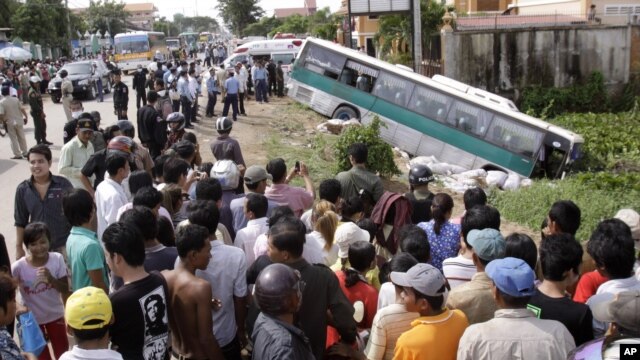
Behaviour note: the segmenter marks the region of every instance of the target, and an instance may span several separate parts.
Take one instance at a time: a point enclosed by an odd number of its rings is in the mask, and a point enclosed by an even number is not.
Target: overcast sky
[[[218,13],[216,9],[217,4],[217,0],[151,0],[147,1],[141,0],[123,0],[124,3],[138,3],[153,2],[159,11],[157,15],[166,17],[171,20],[174,13],[182,13],[186,16],[196,16],[194,15],[217,17]],[[273,15],[273,8],[290,7],[302,7],[305,0],[289,0],[285,1],[279,0],[261,0],[260,5],[265,11],[267,15]],[[336,11],[340,6],[342,0],[316,0],[318,8],[329,6],[332,11]],[[68,0],[70,8],[89,7],[89,0]]]

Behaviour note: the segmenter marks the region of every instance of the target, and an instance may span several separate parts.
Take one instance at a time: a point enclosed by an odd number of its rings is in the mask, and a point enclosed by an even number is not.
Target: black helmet
[[[219,117],[216,121],[216,130],[219,131],[226,131],[231,130],[233,125],[233,121],[227,117]]]
[[[167,123],[178,123],[179,125],[177,129],[175,130],[181,130],[184,128],[185,124],[185,118],[183,114],[179,112],[173,112],[167,116]]]
[[[416,185],[427,184],[434,181],[435,179],[432,172],[428,166],[420,164],[412,166],[409,173],[409,183],[412,185]]]
[[[61,78],[65,78],[69,75],[68,74],[67,70],[63,69],[58,72],[60,73],[58,73]]]
[[[280,315],[291,311],[291,305],[288,300],[293,291],[302,291],[305,283],[301,281],[299,272],[286,265],[277,263],[268,266],[260,272],[255,284],[254,291],[254,297],[261,311],[270,315]]]

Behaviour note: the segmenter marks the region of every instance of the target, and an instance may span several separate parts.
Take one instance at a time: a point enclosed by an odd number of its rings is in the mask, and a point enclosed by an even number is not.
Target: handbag
[[[32,312],[31,311],[18,315],[17,331],[23,351],[39,356],[47,345],[47,343],[39,326]]]

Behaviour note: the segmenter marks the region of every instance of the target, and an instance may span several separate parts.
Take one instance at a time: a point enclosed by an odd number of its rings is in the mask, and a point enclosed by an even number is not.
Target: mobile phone
[[[295,172],[300,172],[300,162],[298,161],[296,161],[294,166]]]

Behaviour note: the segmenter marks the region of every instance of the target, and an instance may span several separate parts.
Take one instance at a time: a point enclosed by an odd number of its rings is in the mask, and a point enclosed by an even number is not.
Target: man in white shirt
[[[576,347],[572,336],[563,324],[555,320],[538,319],[532,311],[526,308],[528,302],[535,291],[535,276],[533,270],[521,259],[508,257],[491,261],[485,269],[487,276],[493,281],[492,292],[498,307],[494,318],[488,321],[471,325],[465,331],[459,342],[457,354],[457,359],[461,360],[484,359],[511,359],[515,353],[523,360],[552,359],[565,359],[568,353]]]
[[[594,259],[598,273],[610,279],[598,287],[596,294],[589,298],[586,303],[593,309],[600,303],[611,300],[615,294],[625,291],[640,290],[640,282],[636,279],[633,269],[635,262],[635,250],[634,243],[629,226],[620,219],[609,219],[600,222],[592,234],[587,244],[587,252]],[[594,318],[593,325],[595,338],[603,335],[609,325]]]
[[[128,176],[130,172],[130,166],[127,158],[121,155],[109,155],[106,160],[106,166],[109,177],[99,184],[95,192],[95,196],[97,220],[97,235],[100,240],[104,231],[109,225],[117,221],[117,215],[118,209],[128,203],[127,197],[122,183]]]
[[[239,61],[236,65],[236,72],[237,74],[236,78],[239,83],[239,95],[238,95],[240,115],[247,116],[244,105],[245,94],[247,90],[248,72],[245,66]]]
[[[17,97],[10,96],[10,87],[2,87],[2,95],[0,98],[0,121],[4,122],[8,134],[11,142],[11,148],[14,155],[13,159],[21,159],[27,156],[28,149],[26,143],[23,126],[27,123],[27,114],[25,109],[21,106],[20,101]]]
[[[225,359],[241,359],[240,351],[247,343],[245,328],[247,287],[246,278],[247,264],[245,260],[245,253],[233,246],[225,245],[222,241],[217,239],[215,235],[219,219],[218,207],[214,201],[194,201],[188,207],[189,223],[206,227],[209,232],[209,239],[211,243],[211,258],[206,270],[197,270],[195,275],[211,283],[212,298],[221,307],[212,313],[214,336],[218,341]]]
[[[244,251],[247,264],[250,265],[254,262],[256,256],[255,256],[253,248],[257,238],[262,234],[267,234],[269,227],[266,215],[268,207],[268,200],[264,195],[256,193],[249,193],[245,198],[244,212],[245,216],[248,220],[246,227],[238,231],[233,245]]]
[[[58,164],[58,170],[60,174],[68,179],[75,188],[81,188],[89,191],[92,189],[86,189],[82,181],[82,175],[81,171],[91,156],[94,152],[94,148],[91,142],[95,125],[93,121],[84,118],[78,120],[76,127],[76,136],[63,146],[60,153],[60,160]]]

